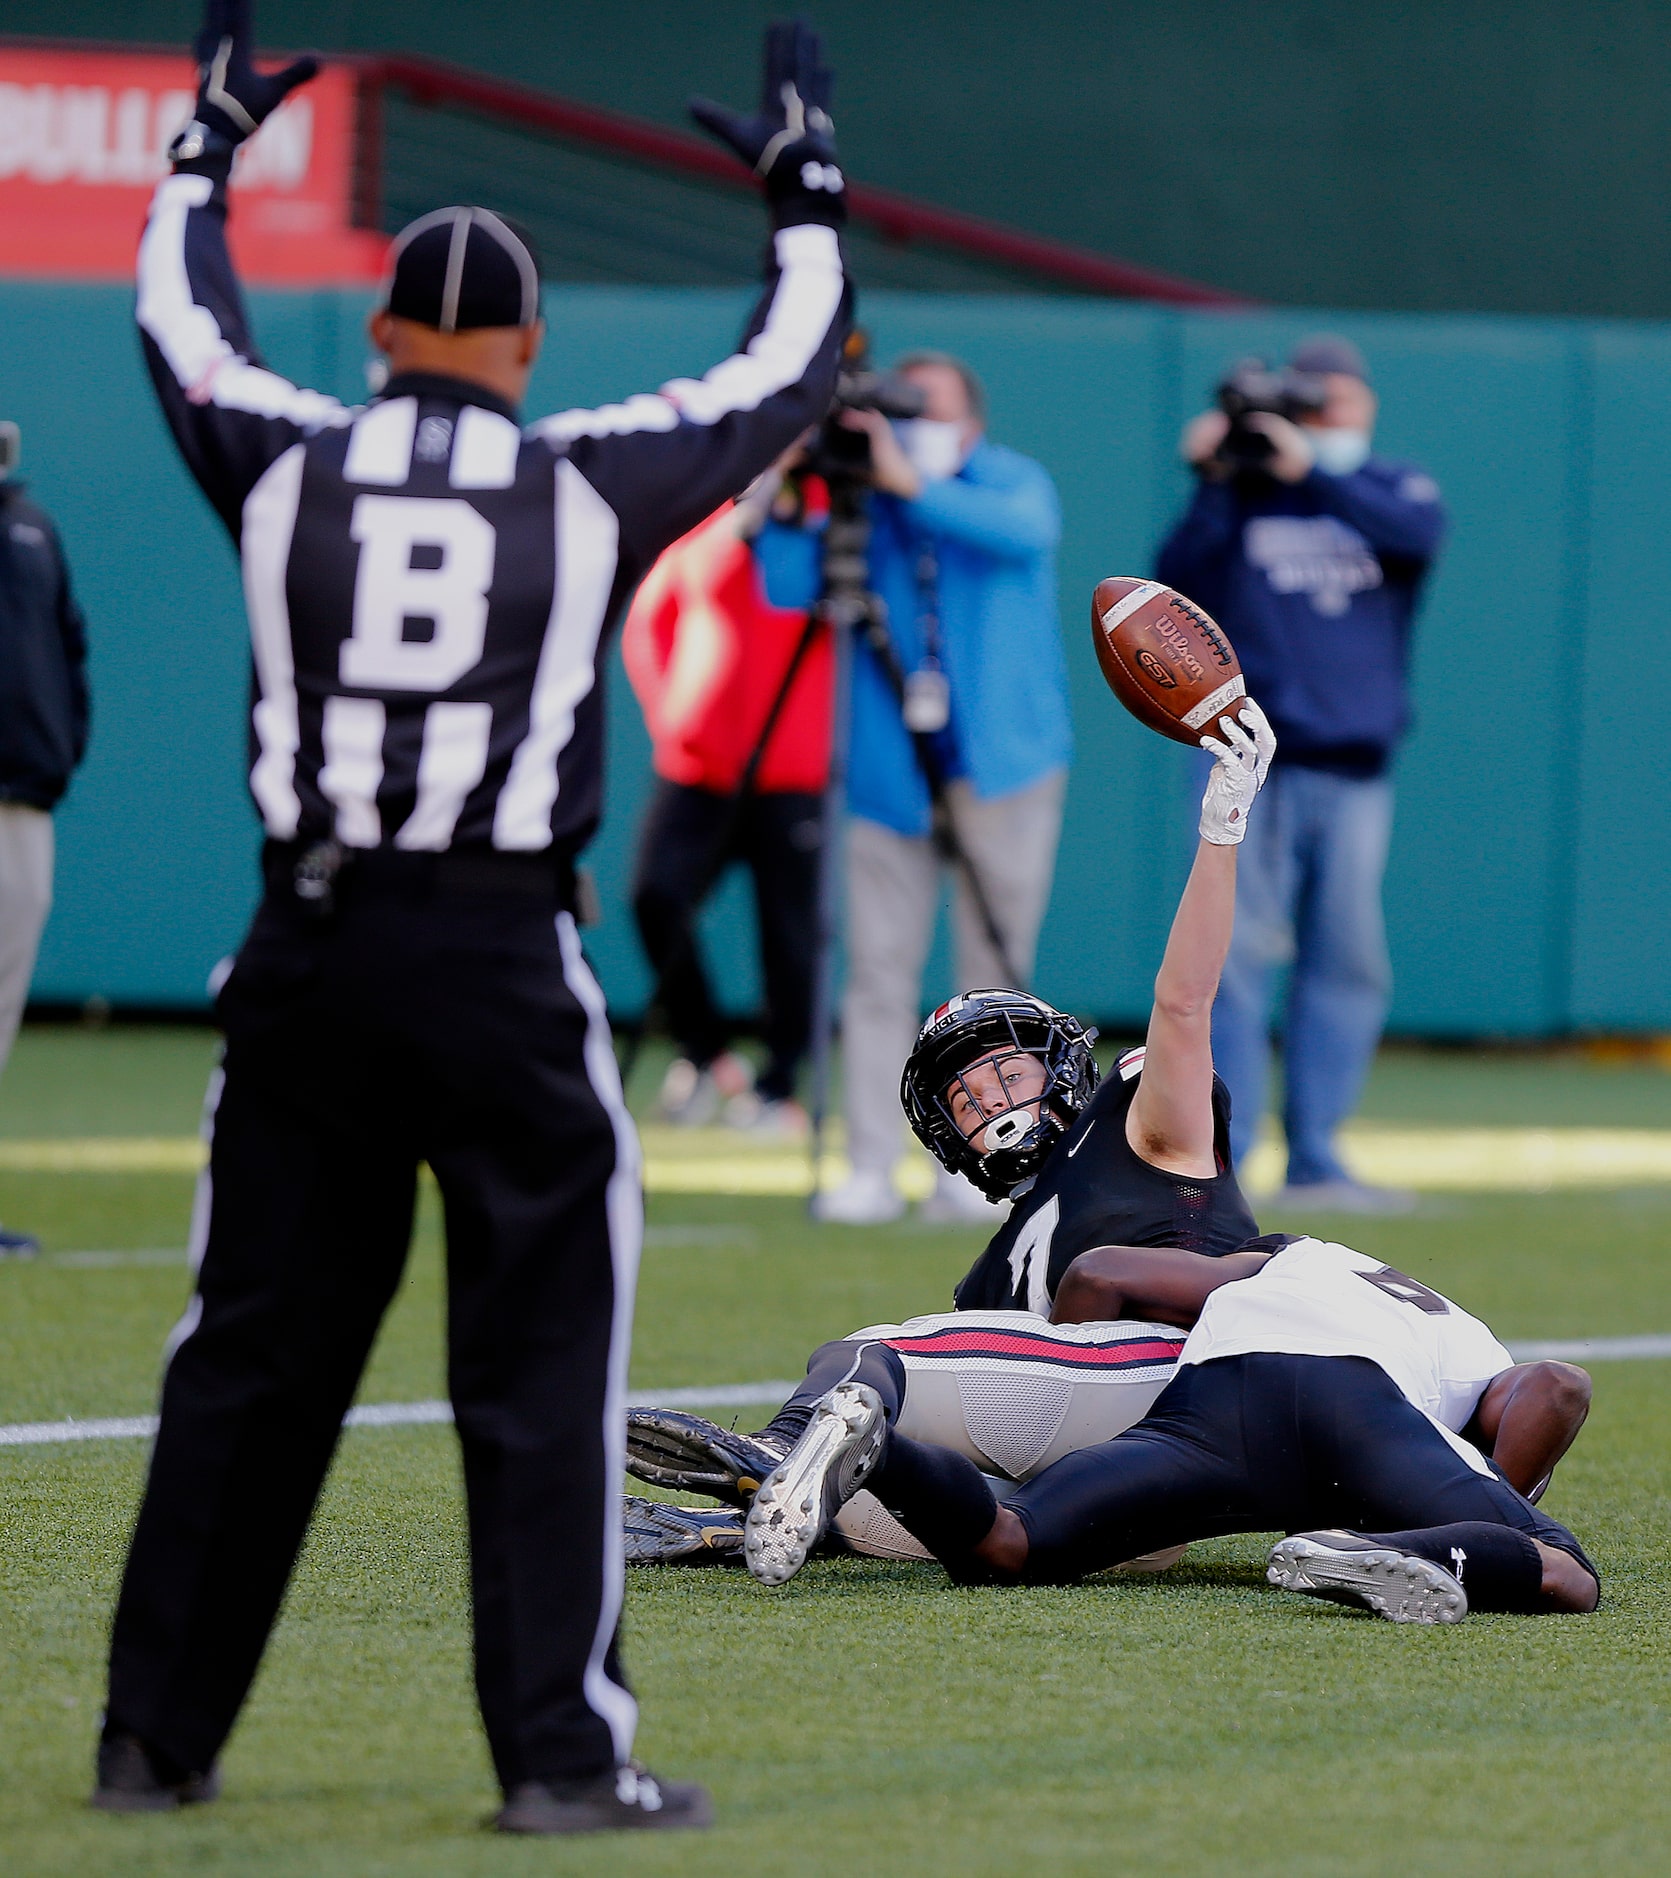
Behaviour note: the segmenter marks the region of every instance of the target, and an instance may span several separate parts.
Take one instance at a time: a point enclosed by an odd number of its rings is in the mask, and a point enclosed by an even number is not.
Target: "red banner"
[[[0,274],[105,280],[130,277],[149,194],[166,167],[165,148],[191,113],[197,83],[193,64],[184,56],[0,48]],[[230,239],[243,278],[267,284],[327,285],[377,278],[387,238],[352,226],[357,98],[353,71],[334,66],[293,95],[240,151],[235,164]]]

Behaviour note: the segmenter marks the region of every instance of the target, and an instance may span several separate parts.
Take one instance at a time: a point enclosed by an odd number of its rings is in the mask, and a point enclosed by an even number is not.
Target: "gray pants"
[[[25,1007],[41,935],[51,906],[54,857],[54,830],[51,815],[46,811],[15,803],[0,803],[0,1071],[5,1066]]]
[[[921,1019],[922,978],[940,897],[943,864],[929,839],[908,837],[866,819],[848,823],[846,857],[847,984],[843,1008],[843,1051],[849,1155],[856,1172],[890,1173],[905,1145],[898,1081]],[[964,781],[953,782],[948,793],[953,827],[978,874],[1010,960],[1023,978],[1031,976],[1060,830],[1066,772],[1058,771],[1026,789],[996,799],[980,800]],[[1004,985],[1004,976],[958,867],[953,910],[955,969],[958,990]]]

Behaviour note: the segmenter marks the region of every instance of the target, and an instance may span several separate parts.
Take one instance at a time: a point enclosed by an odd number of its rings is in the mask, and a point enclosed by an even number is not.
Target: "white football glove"
[[[1214,845],[1238,845],[1244,837],[1249,807],[1266,779],[1276,746],[1275,735],[1258,704],[1248,698],[1234,719],[1227,714],[1217,720],[1224,740],[1203,735],[1199,744],[1216,759],[1203,799],[1199,828],[1201,838]]]

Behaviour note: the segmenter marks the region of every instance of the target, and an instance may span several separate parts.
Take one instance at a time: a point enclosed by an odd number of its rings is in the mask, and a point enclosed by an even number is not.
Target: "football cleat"
[[[1468,1612],[1467,1596],[1459,1579],[1431,1560],[1341,1529],[1287,1536],[1272,1548],[1267,1571],[1267,1581],[1286,1590],[1361,1606],[1396,1623],[1447,1624],[1460,1621]]]
[[[627,1415],[626,1469],[636,1478],[666,1490],[702,1493],[746,1509],[763,1481],[788,1454],[788,1445],[761,1435],[740,1435],[700,1416],[671,1409],[646,1406],[629,1408]]]
[[[625,1563],[645,1565],[741,1563],[744,1536],[742,1514],[735,1508],[697,1508],[623,1495],[622,1514]]]
[[[530,1835],[560,1835],[613,1830],[670,1830],[706,1827],[712,1823],[712,1806],[707,1790],[696,1784],[661,1781],[635,1761],[579,1781],[523,1782],[511,1790],[492,1824],[500,1832]]]
[[[887,1431],[881,1398],[871,1386],[851,1381],[839,1384],[820,1401],[804,1434],[757,1492],[745,1520],[745,1560],[751,1574],[761,1583],[779,1586],[792,1578],[827,1532],[837,1512],[865,1482],[879,1461]]]

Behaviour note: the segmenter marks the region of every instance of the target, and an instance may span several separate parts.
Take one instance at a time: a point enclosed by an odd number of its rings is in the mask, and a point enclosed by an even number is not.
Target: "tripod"
[[[819,953],[813,1013],[809,1115],[810,1210],[820,1193],[823,1141],[827,1121],[834,1022],[835,947],[841,901],[840,846],[849,752],[852,669],[857,635],[877,659],[904,717],[907,678],[889,631],[886,605],[869,586],[870,486],[866,469],[837,464],[827,466],[830,508],[822,555],[822,591],[813,616],[828,622],[834,634],[834,718],[829,776],[824,799],[817,926]],[[947,779],[931,734],[911,730],[912,747],[930,797],[932,837],[940,856],[961,870],[977,918],[1010,987],[1024,989],[977,868],[960,841],[950,810]]]
[[[619,1066],[623,1089],[628,1086],[649,1031],[664,1008],[668,984],[696,947],[694,924],[698,912],[730,863],[732,846],[757,783],[766,752],[800,672],[824,622],[816,605],[808,614],[733,791],[727,801],[725,813],[694,888],[681,911],[673,941],[662,956],[638,1025],[629,1035]]]
[[[817,959],[811,1031],[810,1150],[813,1198],[818,1193],[823,1141],[828,1114],[834,1015],[835,948],[841,900],[840,847],[847,767],[852,664],[856,634],[861,636],[880,664],[903,715],[907,679],[890,635],[885,604],[869,587],[869,462],[851,454],[853,432],[837,432],[837,448],[821,451],[817,467],[829,488],[830,509],[821,547],[819,597],[808,614],[729,801],[723,821],[658,968],[639,1024],[629,1035],[620,1065],[623,1085],[628,1085],[646,1038],[664,1005],[668,984],[695,946],[695,916],[730,862],[732,848],[771,741],[804,663],[823,628],[833,631],[833,716],[830,770],[824,794],[816,930]],[[1009,985],[1022,986],[980,875],[958,838],[949,809],[946,778],[931,736],[913,731],[912,746],[930,796],[934,840],[940,855],[962,871],[976,916]]]

